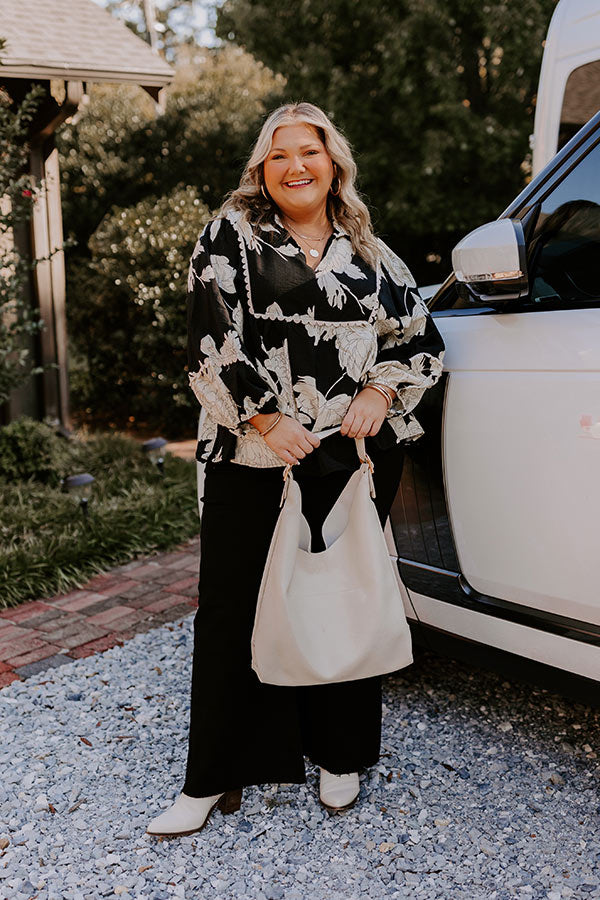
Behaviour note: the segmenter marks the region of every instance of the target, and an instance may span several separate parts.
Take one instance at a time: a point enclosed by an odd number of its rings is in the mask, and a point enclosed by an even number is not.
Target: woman
[[[149,834],[188,834],[201,828],[216,805],[226,812],[240,808],[242,786],[272,782],[305,783],[305,755],[320,768],[320,801],[331,810],[347,809],[359,794],[359,770],[378,762],[381,725],[381,677],[301,688],[261,684],[252,668],[250,642],[259,587],[280,504],[283,468],[291,463],[302,492],[303,511],[311,526],[313,550],[323,549],[321,525],[358,462],[354,438],[363,437],[375,467],[376,504],[382,524],[387,517],[401,477],[403,443],[423,433],[412,412],[425,390],[436,382],[442,370],[443,343],[402,261],[373,234],[368,213],[354,186],[356,168],[347,142],[321,110],[307,102],[277,108],[265,122],[238,187],[203,232],[192,255],[189,277],[188,322],[189,378],[205,414],[196,457],[206,462],[201,537],[199,604],[195,618],[189,745],[185,785],[173,806],[149,823]],[[318,434],[338,427],[337,433],[320,439]]]

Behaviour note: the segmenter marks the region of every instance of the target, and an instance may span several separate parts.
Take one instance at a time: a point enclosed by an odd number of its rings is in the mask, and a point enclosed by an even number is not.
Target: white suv
[[[600,116],[598,112],[561,150],[496,221],[477,229],[460,242],[453,254],[454,272],[431,299],[429,306],[447,347],[443,380],[427,392],[417,411],[427,435],[408,447],[402,481],[390,518],[407,611],[417,639],[431,647],[536,680],[589,702],[597,701],[600,676]]]

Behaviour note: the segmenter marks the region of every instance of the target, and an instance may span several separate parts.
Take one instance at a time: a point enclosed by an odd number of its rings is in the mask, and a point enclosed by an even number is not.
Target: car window
[[[600,252],[600,181],[598,174],[600,163],[600,145],[597,145],[543,200],[534,231],[528,246],[528,268],[530,288],[530,302],[536,305],[566,306],[585,303],[597,304],[600,300],[600,278],[598,272],[598,260]]]

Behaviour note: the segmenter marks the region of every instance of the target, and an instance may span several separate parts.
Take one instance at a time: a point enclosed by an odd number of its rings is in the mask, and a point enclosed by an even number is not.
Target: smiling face
[[[309,218],[325,214],[328,194],[334,173],[332,160],[324,144],[313,127],[303,123],[281,126],[275,130],[271,149],[264,163],[264,177],[266,188],[273,200],[284,214],[295,220]]]

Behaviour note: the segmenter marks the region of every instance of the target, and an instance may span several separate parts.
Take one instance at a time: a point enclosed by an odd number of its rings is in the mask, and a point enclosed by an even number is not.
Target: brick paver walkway
[[[123,565],[95,577],[80,589],[50,599],[31,601],[0,612],[0,688],[17,679],[24,679],[40,671],[100,652],[125,641],[137,634],[189,614],[197,605],[197,590],[199,559],[199,538],[195,538],[171,552],[152,556]]]

